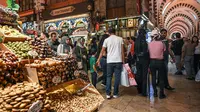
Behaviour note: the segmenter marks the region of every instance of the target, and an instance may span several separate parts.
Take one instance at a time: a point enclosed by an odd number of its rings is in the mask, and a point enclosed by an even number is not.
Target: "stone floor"
[[[167,97],[168,98],[160,100],[159,98],[155,98],[150,95],[152,97],[143,97],[137,94],[137,91],[135,87],[120,87],[120,97],[116,99],[106,100],[104,102],[101,107],[100,106],[99,112],[200,112],[200,83],[198,83],[194,81],[190,81],[186,79],[185,80],[185,76],[181,76],[169,75],[169,81],[172,87],[175,87],[176,89],[175,91],[171,91],[165,90]],[[97,87],[105,99],[105,90],[99,83]]]

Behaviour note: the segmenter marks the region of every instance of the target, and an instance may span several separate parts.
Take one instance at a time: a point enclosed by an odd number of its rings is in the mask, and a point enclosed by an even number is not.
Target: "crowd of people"
[[[60,54],[64,53],[69,54],[73,54],[76,58],[78,62],[81,62],[84,71],[88,74],[88,70],[90,71],[92,84],[96,87],[96,84],[101,81],[102,86],[106,87],[106,96],[108,99],[112,98],[111,90],[112,84],[112,79],[113,75],[115,76],[113,97],[116,98],[119,96],[119,87],[120,83],[123,64],[127,63],[132,69],[135,74],[135,78],[137,83],[137,87],[138,93],[144,96],[149,96],[147,89],[149,75],[151,75],[151,80],[154,91],[154,97],[158,97],[158,91],[157,86],[159,86],[159,98],[161,99],[166,98],[165,91],[164,89],[170,90],[174,90],[176,88],[171,87],[168,80],[168,63],[171,62],[176,64],[177,71],[174,75],[183,75],[182,70],[185,69],[186,71],[188,81],[189,80],[194,80],[197,73],[200,67],[200,47],[199,40],[197,36],[193,36],[192,38],[185,37],[181,37],[181,33],[175,33],[175,36],[171,38],[168,37],[168,33],[166,29],[156,30],[151,31],[151,42],[148,43],[146,39],[146,30],[142,29],[139,29],[137,37],[133,37],[123,38],[115,35],[115,29],[111,29],[101,37],[100,41],[97,41],[97,38],[92,38],[89,49],[86,48],[84,38],[80,38],[72,44],[71,38],[67,36],[62,36],[60,40],[58,38],[57,33],[51,33],[48,43],[51,48],[56,54]],[[98,66],[102,72],[102,76],[98,78],[99,71]],[[47,38],[45,32],[41,35],[43,38]],[[134,71],[136,67],[137,72]]]

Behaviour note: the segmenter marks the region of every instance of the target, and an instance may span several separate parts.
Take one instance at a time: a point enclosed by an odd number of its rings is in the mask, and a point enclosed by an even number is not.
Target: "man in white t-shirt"
[[[119,86],[121,77],[122,65],[124,62],[124,45],[123,40],[122,38],[115,35],[115,31],[114,29],[110,29],[109,31],[110,37],[109,37],[104,41],[102,49],[99,57],[97,61],[97,64],[100,65],[100,60],[102,56],[105,51],[106,48],[107,50],[107,74],[106,89],[107,99],[110,99],[111,97],[111,90],[112,80],[113,72],[115,75],[114,90],[113,97],[116,98],[118,97]]]

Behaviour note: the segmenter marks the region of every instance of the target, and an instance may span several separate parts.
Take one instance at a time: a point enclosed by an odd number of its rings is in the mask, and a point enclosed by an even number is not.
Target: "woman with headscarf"
[[[61,43],[58,47],[57,49],[57,53],[58,55],[61,54],[72,54],[72,47],[70,45],[70,38],[66,36],[65,36],[63,37],[62,38]]]
[[[83,38],[79,38],[81,39],[78,39],[74,52],[76,56],[76,58],[78,62],[82,62],[83,69],[88,75],[87,61],[87,50],[85,46],[84,47],[85,41],[85,39]]]
[[[146,39],[146,31],[143,29],[139,29],[138,35],[136,39],[134,49],[136,57],[136,64],[137,72],[136,79],[138,86],[137,85],[138,93],[141,94],[143,95],[141,96],[147,96],[147,78],[149,63],[149,56],[148,45]]]

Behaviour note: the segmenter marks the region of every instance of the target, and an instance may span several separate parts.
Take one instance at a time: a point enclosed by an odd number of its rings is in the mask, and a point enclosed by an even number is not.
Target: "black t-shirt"
[[[184,44],[184,43],[183,39],[178,39],[180,40],[176,40],[172,42],[172,51],[173,51],[175,55],[181,55],[182,53],[182,48]]]

